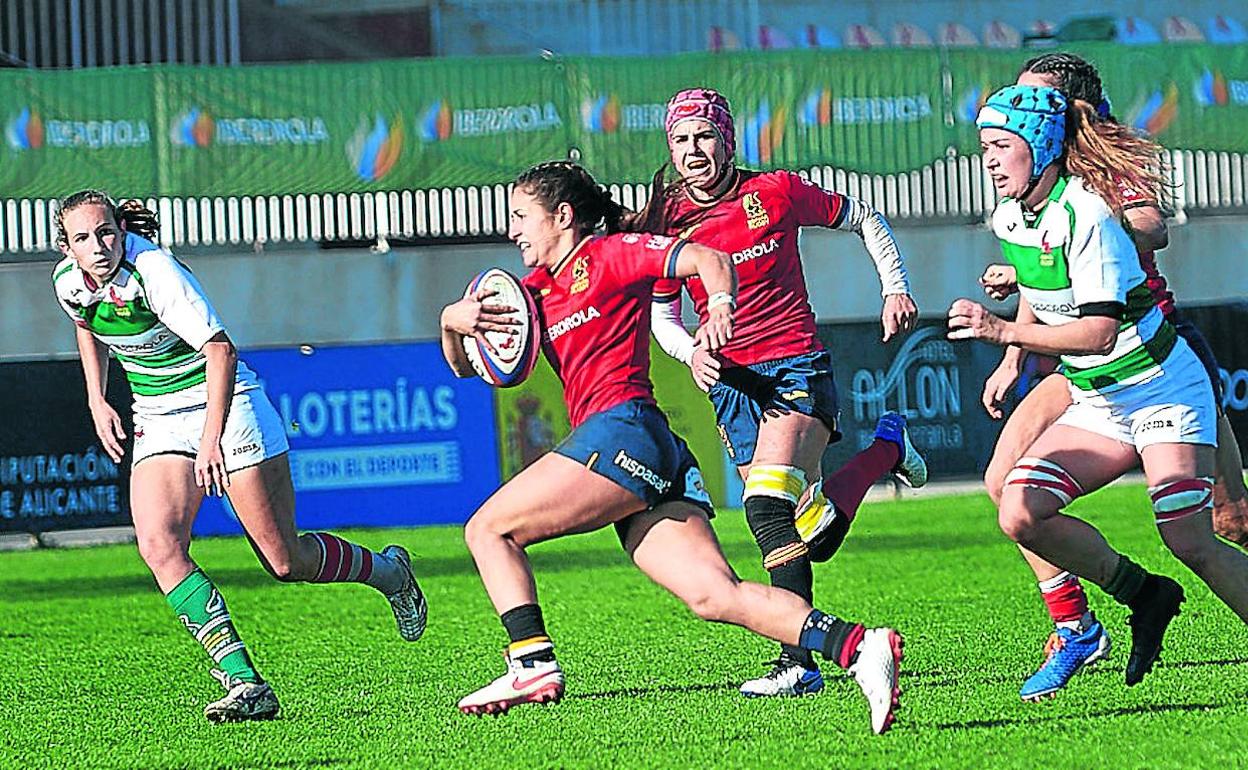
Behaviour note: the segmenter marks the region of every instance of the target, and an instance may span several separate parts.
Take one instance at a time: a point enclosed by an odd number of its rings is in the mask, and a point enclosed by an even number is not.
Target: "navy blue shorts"
[[[761,421],[766,412],[777,411],[782,413],[795,412],[818,418],[831,430],[830,443],[839,440],[841,435],[837,429],[838,399],[832,371],[830,354],[825,350],[792,357],[722,370],[720,381],[711,388],[709,395],[716,412],[719,434],[731,459],[738,466],[749,465],[753,459]]]
[[[712,517],[713,509],[696,460],[683,439],[673,433],[664,414],[654,405],[635,398],[591,416],[552,450],[578,462],[628,490],[643,500],[649,510],[665,502],[680,501],[692,503]]]
[[[1223,392],[1220,369],[1215,356],[1207,340],[1194,324],[1183,316],[1178,310],[1174,310],[1168,318],[1178,333],[1189,345],[1204,367],[1210,379],[1214,395],[1214,403],[1220,413],[1223,409]]]

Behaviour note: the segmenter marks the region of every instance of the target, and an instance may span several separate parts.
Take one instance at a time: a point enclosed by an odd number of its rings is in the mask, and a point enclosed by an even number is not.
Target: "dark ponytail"
[[[160,229],[159,221],[156,214],[137,199],[131,199],[123,202],[117,206],[116,212],[120,224],[124,224],[126,231],[137,235],[150,241],[157,242]]]
[[[1037,56],[1026,62],[1020,74],[1029,72],[1034,74],[1049,75],[1055,80],[1053,84],[1071,103],[1077,100],[1092,104],[1094,116],[1099,120],[1114,120],[1110,112],[1110,105],[1103,92],[1103,86],[1099,73],[1094,65],[1079,56],[1065,52],[1053,52]]]
[[[708,213],[709,209],[695,208],[679,216],[674,216],[674,207],[677,201],[686,194],[689,185],[685,180],[680,178],[670,183],[665,183],[665,175],[669,164],[665,164],[654,173],[650,186],[650,195],[646,205],[638,212],[630,217],[625,227],[633,231],[666,234],[679,234],[701,221]]]
[[[534,196],[546,210],[553,213],[560,203],[568,203],[572,209],[576,228],[579,234],[590,234],[602,224],[607,233],[619,232],[624,226],[627,210],[619,203],[582,167],[569,161],[552,161],[536,165],[521,174],[515,181],[515,186]]]
[[[64,246],[67,242],[67,235],[64,228],[64,218],[67,213],[83,205],[103,205],[117,224],[124,227],[126,231],[152,241],[156,241],[160,228],[157,215],[137,199],[126,200],[118,206],[107,193],[94,189],[85,189],[67,196],[59,201],[55,216],[56,242]]]

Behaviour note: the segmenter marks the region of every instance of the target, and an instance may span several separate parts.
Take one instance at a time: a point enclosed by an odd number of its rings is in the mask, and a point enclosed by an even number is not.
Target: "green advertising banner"
[[[1248,153],[1248,46],[1183,45],[1123,46],[1108,44],[1084,44],[1065,47],[1093,62],[1101,73],[1103,88],[1116,119],[1148,134],[1168,148]],[[973,119],[990,92],[1015,79],[1024,61],[1039,52],[1017,52],[959,49],[949,51],[948,66],[951,88],[951,122],[958,128],[951,144],[961,154],[978,153],[979,147]]]
[[[553,158],[576,157],[605,182],[644,182],[666,159],[662,107],[673,91],[693,85],[715,86],[729,96],[736,114],[738,162],[757,168],[829,166],[865,173],[906,173],[953,154],[978,153],[974,116],[989,92],[1011,81],[1032,51],[929,49],[743,52],[650,58],[449,59],[219,68],[170,66],[62,71],[0,70],[0,118],[6,139],[0,146],[0,198],[56,197],[78,187],[99,186],[124,195],[219,196],[363,192],[506,183],[528,165]],[[1248,153],[1248,46],[1084,44],[1070,47],[1099,66],[1116,116],[1174,148]]]
[[[99,187],[135,195],[162,190],[157,175],[159,121],[155,103],[156,92],[152,70],[85,70],[70,72],[35,72],[9,69],[0,71],[0,116],[4,129],[4,143],[0,147],[0,197],[10,198],[62,196],[83,187]]]
[[[528,379],[518,387],[496,390],[496,410],[500,448],[500,478],[505,482],[552,448],[568,434],[570,426],[562,396],[562,387],[543,356]],[[652,340],[651,349],[651,373],[656,389],[656,398],[675,432],[684,438],[699,461],[705,484],[714,501],[721,505],[725,499],[724,452],[717,432],[714,411],[707,396],[695,386],[685,365],[669,357]]]

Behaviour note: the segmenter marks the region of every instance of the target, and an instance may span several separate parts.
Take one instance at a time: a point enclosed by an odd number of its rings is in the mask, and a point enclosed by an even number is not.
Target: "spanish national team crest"
[[[747,225],[750,230],[760,229],[769,225],[770,220],[757,192],[752,192],[745,194],[742,198],[742,204],[747,220]]]
[[[572,266],[572,282],[570,286],[569,293],[574,294],[579,293],[589,288],[588,258],[584,256],[580,256],[575,259]]]

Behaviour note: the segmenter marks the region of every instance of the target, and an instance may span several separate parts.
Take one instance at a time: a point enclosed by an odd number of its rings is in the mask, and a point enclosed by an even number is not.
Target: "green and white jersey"
[[[126,234],[125,254],[113,279],[100,285],[68,256],[56,265],[52,278],[59,304],[75,324],[89,331],[110,348],[126,372],[137,412],[166,413],[206,404],[206,360],[200,350],[210,338],[225,328],[194,277],[186,267],[153,243],[134,234]],[[240,360],[236,372],[235,394],[260,386],[255,374]]]
[[[1106,355],[1062,355],[1063,374],[1081,391],[1106,393],[1156,377],[1175,344],[1176,330],[1165,320],[1148,288],[1135,245],[1109,206],[1077,177],[1061,177],[1051,192],[1045,205],[1038,213],[1026,212],[1016,199],[1003,199],[992,216],[992,229],[1001,242],[1005,258],[1016,268],[1020,292],[1041,322],[1050,325],[1063,325],[1081,318],[1080,307],[1101,303],[1118,303],[1126,306],[1114,348]]]

